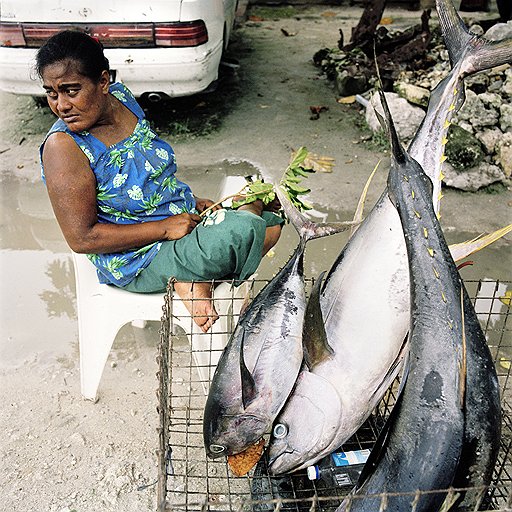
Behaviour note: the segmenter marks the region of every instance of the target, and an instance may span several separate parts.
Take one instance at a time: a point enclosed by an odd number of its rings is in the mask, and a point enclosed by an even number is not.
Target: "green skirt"
[[[283,224],[284,220],[280,216],[264,211],[261,217],[244,210],[227,210],[223,209],[212,212],[189,234],[177,240],[163,242],[159,251],[149,265],[137,276],[123,288],[131,292],[146,293],[165,291],[168,281],[172,277],[179,281],[202,281],[228,279],[241,280],[247,279],[256,271],[262,258],[263,245],[267,227]]]

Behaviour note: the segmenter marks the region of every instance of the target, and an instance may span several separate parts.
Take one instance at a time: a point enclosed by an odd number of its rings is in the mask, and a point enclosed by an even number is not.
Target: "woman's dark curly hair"
[[[103,71],[105,70],[109,71],[109,61],[104,55],[102,45],[96,40],[83,32],[72,30],[67,30],[58,33],[48,39],[38,51],[36,57],[36,71],[41,79],[44,68],[55,63],[70,60],[75,61],[79,63],[79,73],[93,81],[98,81]]]

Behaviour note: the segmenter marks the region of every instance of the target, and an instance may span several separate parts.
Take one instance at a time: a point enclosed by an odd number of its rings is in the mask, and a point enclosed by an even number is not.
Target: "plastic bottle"
[[[371,451],[365,448],[364,450],[359,450],[343,452],[335,452],[322,459],[315,465],[307,467],[307,475],[310,480],[315,480],[320,481],[327,486],[340,488],[343,487],[352,487],[356,484],[360,473]]]

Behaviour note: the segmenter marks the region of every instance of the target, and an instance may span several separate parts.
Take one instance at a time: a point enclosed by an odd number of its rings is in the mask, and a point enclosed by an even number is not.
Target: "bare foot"
[[[249,211],[253,213],[258,216],[261,216],[263,209],[263,202],[258,199],[250,203],[242,205],[237,209],[240,210],[244,210]]]
[[[211,283],[207,282],[188,283],[186,282],[174,282],[174,288],[182,300],[184,304],[190,313],[195,323],[200,327],[205,334],[219,317],[213,305],[211,287]]]

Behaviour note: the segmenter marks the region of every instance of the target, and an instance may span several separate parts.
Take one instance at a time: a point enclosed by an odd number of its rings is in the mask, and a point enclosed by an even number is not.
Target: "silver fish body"
[[[291,436],[271,440],[269,448],[270,471],[279,474],[306,467],[336,449],[354,434],[371,412],[400,368],[400,358],[403,353],[403,343],[409,328],[409,284],[405,243],[401,225],[395,208],[385,192],[342,251],[327,276],[320,299],[327,341],[333,352],[326,355],[325,359],[308,370],[329,380],[337,391],[342,403],[342,412],[337,429],[329,428],[324,435],[316,435],[324,441],[313,445],[293,432],[308,432],[310,413],[293,401],[295,393],[314,396],[317,392],[313,387],[303,391],[296,387],[275,422],[285,426]],[[486,68],[512,61],[512,41],[488,42],[468,32],[449,0],[438,0],[438,10],[446,42],[453,63],[452,72],[433,90],[425,118],[409,148],[409,155],[420,164],[433,182],[432,200],[436,214],[439,209],[442,155],[451,118],[464,101],[463,77]]]
[[[219,361],[211,383],[204,414],[204,440],[207,453],[211,458],[239,453],[258,441],[270,428],[275,417],[284,403],[294,384],[302,362],[302,326],[306,304],[302,267],[304,247],[302,243],[287,264],[257,296],[240,319]]]
[[[287,263],[278,273],[258,294],[240,318],[220,358],[213,376],[205,406],[203,422],[203,436],[207,455],[213,458],[241,453],[269,432],[275,418],[292,390],[303,361],[302,333],[306,304],[305,286],[303,272],[304,249],[308,240],[347,230],[352,223],[313,223],[300,213],[276,186],[276,192],[286,213],[300,236],[299,244]]]
[[[490,411],[488,404],[475,404],[474,397],[483,392],[493,392],[485,383],[495,380],[494,366],[485,368],[480,374],[474,372],[475,364],[481,363],[486,344],[477,318],[450,253],[431,201],[432,184],[419,164],[400,147],[387,105],[383,102],[384,110],[392,141],[392,164],[388,179],[389,194],[398,210],[403,227],[408,255],[411,290],[411,317],[408,365],[395,406],[376,444],[353,493],[339,508],[339,512],[346,510],[349,504],[352,512],[367,512],[379,507],[381,499],[371,496],[382,493],[388,493],[386,509],[395,512],[410,511],[412,497],[416,491],[425,491],[415,498],[415,511],[420,512],[434,512],[440,509],[445,497],[444,493],[431,491],[449,488],[460,473],[468,471],[466,454],[476,455],[474,448],[467,445],[467,423]],[[479,441],[495,443],[500,440],[479,434]],[[487,422],[499,420],[499,417],[488,418]],[[478,393],[472,388],[480,387]],[[357,500],[354,496],[367,498]],[[467,375],[470,368],[474,373]]]

